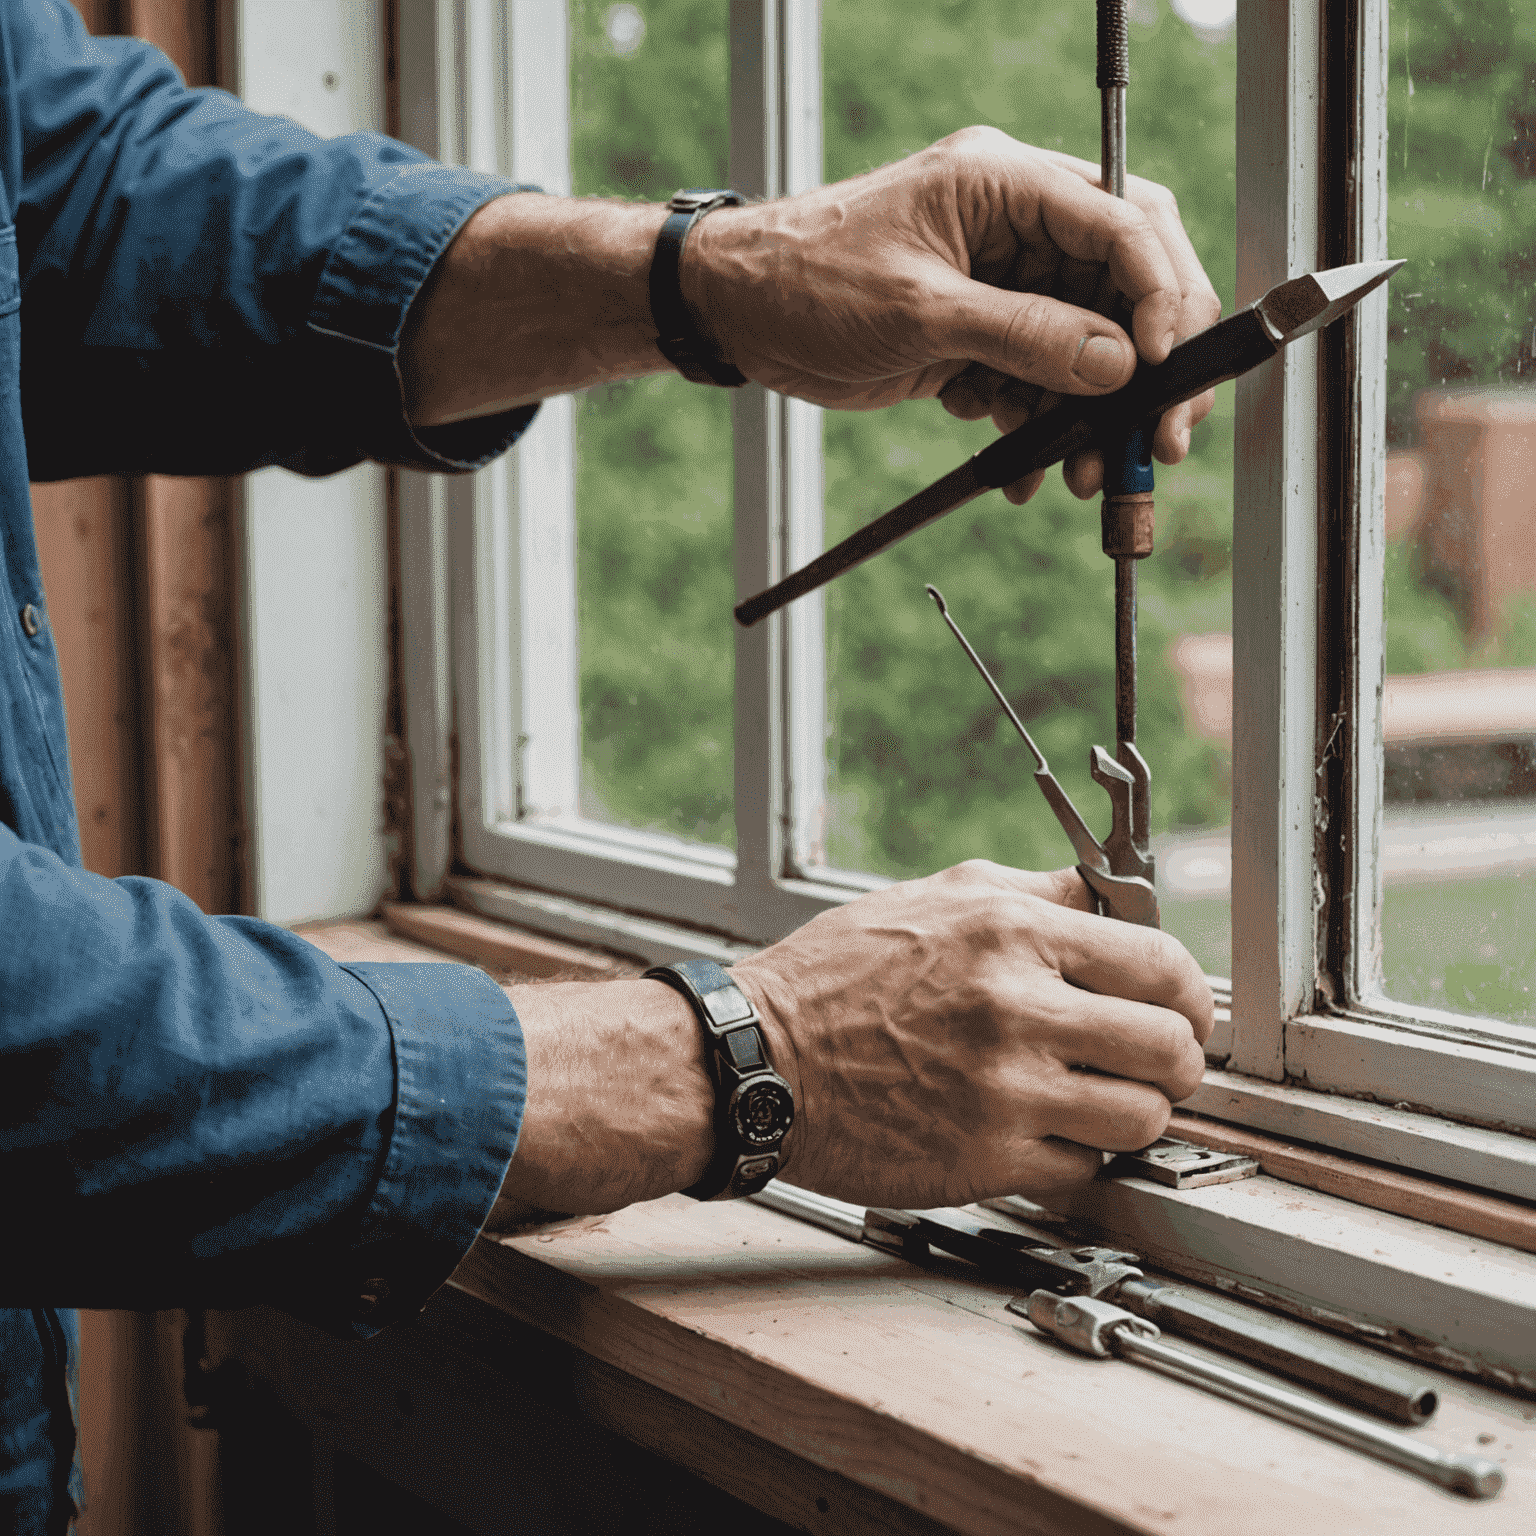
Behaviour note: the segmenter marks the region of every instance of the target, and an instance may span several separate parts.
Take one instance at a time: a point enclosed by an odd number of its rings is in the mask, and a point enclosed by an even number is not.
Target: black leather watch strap
[[[658,235],[650,273],[649,290],[652,315],[658,330],[657,348],[692,382],[734,387],[746,384],[746,376],[720,358],[715,348],[701,335],[684,300],[680,280],[680,262],[684,242],[696,222],[706,214],[724,206],[739,206],[745,201],[740,193],[718,189],[682,189],[669,202],[670,213]]]
[[[699,1200],[732,1199],[758,1192],[778,1173],[782,1142],[794,1119],[794,1098],[789,1084],[772,1069],[756,1010],[723,968],[711,961],[691,960],[649,969],[644,976],[666,982],[689,1001],[704,1030],[711,1073],[716,1086],[715,1151],[701,1179],[682,1193]]]

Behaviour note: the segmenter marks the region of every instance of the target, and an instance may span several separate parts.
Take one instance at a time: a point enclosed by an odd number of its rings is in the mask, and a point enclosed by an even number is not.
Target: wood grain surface
[[[1293,1536],[1296,1531],[1483,1533],[1528,1531],[1536,1517],[1536,1406],[1442,1376],[1443,1407],[1431,1426],[1414,1433],[1438,1446],[1476,1451],[1503,1461],[1509,1485],[1498,1500],[1477,1506],[1364,1457],[1124,1362],[1071,1355],[1003,1311],[1009,1293],[957,1265],[920,1269],[748,1203],[698,1205],[675,1196],[608,1216],[475,1245],[451,1283],[607,1364],[794,1454],[809,1467],[831,1469],[956,1531],[968,1533],[1126,1531],[1202,1536]]]
[[[1536,1208],[1525,1202],[1497,1197],[1449,1183],[1207,1120],[1175,1110],[1167,1134],[1222,1151],[1242,1153],[1259,1159],[1264,1174],[1375,1208],[1536,1253]]]

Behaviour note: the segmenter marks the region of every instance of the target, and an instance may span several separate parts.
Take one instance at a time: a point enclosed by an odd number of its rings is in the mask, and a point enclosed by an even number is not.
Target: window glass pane
[[[996,493],[957,512],[832,584],[827,591],[828,787],[826,854],[828,864],[898,876],[930,871],[976,855],[1043,869],[1071,863],[1070,845],[1031,780],[1032,761],[924,594],[925,582],[937,585],[1093,829],[1108,834],[1108,800],[1086,771],[1091,744],[1114,748],[1113,563],[1100,552],[1099,501],[1077,502],[1055,471],[1029,505],[1015,509]],[[1158,551],[1140,564],[1140,747],[1149,761],[1164,921],[1214,974],[1229,972],[1228,827],[1230,815],[1232,390],[1225,386],[1181,467],[1158,470]],[[1086,0],[1017,6],[978,2],[937,8],[912,0],[824,0],[826,177],[836,180],[894,159],[970,123],[993,124],[1021,140],[1099,161],[1093,8]],[[1231,5],[1202,4],[1194,24],[1162,0],[1135,0],[1130,15],[1129,170],[1171,186],[1201,258],[1230,310],[1234,279],[1234,48]],[[826,529],[829,543],[944,473],[996,435],[989,423],[958,423],[929,401],[869,415],[826,416]]]
[[[1454,8],[1433,0],[1396,0],[1392,7],[1389,106],[1390,250],[1409,264],[1392,285],[1389,334],[1387,642],[1383,966],[1389,995],[1446,1009],[1536,1021],[1536,304],[1536,13],[1526,0],[1475,0]]]
[[[592,818],[723,845],[733,843],[732,463],[729,392],[696,386],[670,373],[586,391],[576,408],[578,581],[582,750],[581,811]],[[727,9],[711,0],[673,0],[653,5],[572,2],[573,180],[576,194],[664,201],[680,187],[727,184]]]

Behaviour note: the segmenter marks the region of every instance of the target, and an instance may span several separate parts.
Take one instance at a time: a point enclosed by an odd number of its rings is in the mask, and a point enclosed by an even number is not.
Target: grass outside
[[[1398,1001],[1536,1026],[1536,874],[1524,873],[1389,886],[1382,913],[1383,970],[1386,994]],[[1225,899],[1164,899],[1161,907],[1165,929],[1180,938],[1209,975],[1232,975],[1230,902]]]

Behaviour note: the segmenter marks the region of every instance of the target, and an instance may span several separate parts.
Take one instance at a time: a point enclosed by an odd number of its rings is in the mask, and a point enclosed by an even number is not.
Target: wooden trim
[[[1248,1078],[1209,1067],[1201,1084],[1184,1103],[1184,1109],[1221,1122],[1274,1135],[1519,1200],[1536,1201],[1536,1139],[1455,1122],[1406,1108]]]
[[[146,871],[143,773],[129,485],[125,480],[104,477],[33,486],[33,521],[49,616],[67,709],[69,747],[84,867],[109,877]]]
[[[1313,336],[1286,348],[1280,357],[1243,376],[1236,384],[1233,548],[1234,670],[1244,683],[1233,698],[1232,921],[1233,985],[1231,1067],[1276,1082],[1285,1076],[1283,1021],[1312,1005],[1314,987],[1313,832],[1317,575],[1317,341]],[[1320,140],[1317,101],[1322,0],[1278,0],[1237,10],[1237,299],[1249,303],[1281,280],[1316,268]]]
[[[540,979],[596,980],[638,975],[639,966],[447,906],[385,902],[381,913],[390,931],[495,971]]]
[[[337,1339],[268,1307],[215,1314],[209,1330],[218,1359],[251,1383],[226,1409],[226,1492],[233,1507],[262,1509],[260,1532],[309,1530],[309,1489],[301,1484],[287,1495],[293,1507],[272,1506],[274,1460],[290,1465],[302,1457],[272,1455],[275,1407],[310,1429],[317,1444],[365,1465],[408,1501],[419,1500],[453,1520],[455,1531],[543,1536],[616,1531],[730,1532],[750,1536],[804,1529],[828,1536],[940,1536],[946,1528],[836,1472],[809,1468],[794,1453],[569,1346],[450,1285],[440,1289],[421,1317],[394,1326],[367,1344]],[[387,1524],[390,1531],[417,1529],[407,1521]],[[357,1520],[345,1529],[382,1531]]]
[[[103,8],[115,13],[110,27],[101,29],[134,36],[153,43],[170,57],[189,84],[196,86],[215,83],[217,63],[216,38],[216,5],[206,0],[118,0],[115,4]]]
[[[1536,1253],[1536,1208],[1527,1203],[1501,1199],[1444,1181],[1428,1179],[1385,1166],[1213,1122],[1180,1110],[1173,1113],[1168,1134],[1217,1150],[1242,1153],[1259,1159],[1263,1174],[1384,1211]]]
[[[151,476],[133,482],[139,561],[142,731],[145,756],[145,846],[147,871],[179,888],[211,914],[242,910],[245,890],[237,696],[234,653],[232,481]]]

